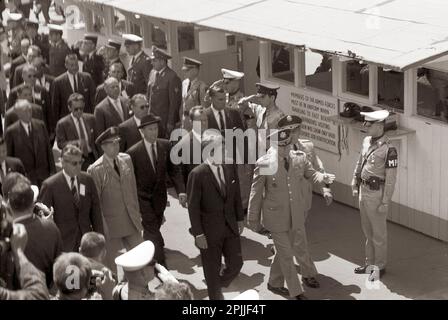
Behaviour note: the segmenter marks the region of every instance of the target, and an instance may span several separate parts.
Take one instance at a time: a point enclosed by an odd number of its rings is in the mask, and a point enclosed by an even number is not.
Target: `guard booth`
[[[261,80],[279,84],[280,88],[277,103],[286,113],[299,115],[303,120],[302,135],[313,141],[327,171],[337,175],[332,189],[338,201],[357,208],[357,202],[352,198],[350,183],[364,136],[360,129],[362,123],[352,118],[341,117],[340,113],[347,102],[374,109],[388,109],[392,114],[390,121],[395,123],[397,129],[386,132],[399,154],[398,178],[389,213],[389,220],[441,240],[448,241],[448,170],[444,169],[448,161],[448,148],[445,139],[448,135],[448,108],[448,56],[448,21],[445,16],[448,4],[438,2],[409,4],[406,0],[385,1],[377,0],[363,0],[348,2],[321,0],[244,0],[237,2],[218,2],[211,0],[170,1],[150,0],[121,1],[117,0],[70,0],[83,9],[88,32],[97,30],[103,44],[108,37],[118,37],[124,31],[143,35],[146,49],[154,44],[166,49],[173,55],[172,66],[179,74],[182,56],[187,55],[203,61],[201,78],[209,84],[220,78],[219,68],[225,67],[245,72],[244,89],[247,95],[253,93],[254,83],[258,81],[257,63]],[[222,50],[207,51],[210,47],[219,48],[220,43]],[[225,35],[227,47],[220,41]]]

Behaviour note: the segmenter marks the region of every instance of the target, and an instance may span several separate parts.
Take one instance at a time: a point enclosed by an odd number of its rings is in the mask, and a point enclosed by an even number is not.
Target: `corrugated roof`
[[[350,1],[330,0],[193,0],[186,1],[180,0],[79,0],[79,1],[100,3],[127,11],[162,19],[194,24],[198,26],[222,30],[309,48],[344,55],[354,54],[358,59],[402,69],[425,62],[448,52],[448,0],[354,0]]]

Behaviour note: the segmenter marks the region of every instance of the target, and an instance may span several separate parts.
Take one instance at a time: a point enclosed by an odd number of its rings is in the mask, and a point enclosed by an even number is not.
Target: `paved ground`
[[[306,295],[312,299],[448,299],[448,253],[446,244],[395,224],[389,223],[389,264],[386,275],[373,288],[366,285],[366,275],[355,275],[352,270],[363,261],[363,236],[361,231],[359,215],[355,209],[336,203],[327,208],[320,197],[315,196],[313,207],[307,222],[307,228],[311,252],[319,272],[318,278],[322,287],[318,289],[305,288]],[[192,236],[187,232],[190,225],[187,210],[180,207],[177,200],[170,196],[170,206],[166,212],[166,222],[162,228],[167,250],[167,262],[171,272],[179,279],[187,281],[191,285],[195,299],[204,299],[208,296],[203,276],[199,251],[194,245]],[[270,247],[272,241],[247,229],[242,233],[242,245],[244,265],[240,275],[224,292],[225,299],[230,299],[250,288],[258,290],[261,299],[285,299],[274,294],[266,289],[272,255]]]

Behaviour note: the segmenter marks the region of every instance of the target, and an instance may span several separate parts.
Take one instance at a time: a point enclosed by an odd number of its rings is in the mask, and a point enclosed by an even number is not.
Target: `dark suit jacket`
[[[6,175],[12,172],[17,172],[22,174],[26,176],[25,168],[24,167],[22,162],[19,158],[11,157],[6,157],[5,161],[6,163]],[[0,193],[3,197],[2,189],[2,186],[3,180],[0,184]],[[1,162],[0,164],[1,166]]]
[[[11,66],[10,68],[9,75],[10,83],[13,84],[14,84],[15,70],[21,65],[26,63],[26,59],[22,56],[24,55],[20,55],[11,62]]]
[[[76,126],[70,113],[68,115],[59,120],[56,126],[56,139],[58,147],[62,150],[66,144],[70,142],[79,140],[80,138],[76,129]],[[82,117],[85,125],[88,137],[88,142],[90,147],[96,158],[98,157],[98,153],[96,149],[95,141],[96,133],[95,123],[95,119],[93,115],[84,113]]]
[[[132,147],[126,152],[131,156],[134,168],[137,185],[138,195],[141,215],[142,213],[143,226],[145,226],[145,220],[148,215],[163,215],[166,206],[167,198],[167,189],[166,182],[167,174],[170,176],[177,193],[185,193],[185,187],[179,166],[173,165],[170,159],[170,144],[168,140],[162,139],[157,139],[157,164],[156,173],[152,168],[149,155],[144,144],[143,140]]]
[[[123,74],[123,79],[126,80],[127,78],[127,71],[125,66],[119,57],[111,61],[106,62],[106,65],[104,71],[104,79],[107,79],[109,76],[109,71],[112,64],[116,63],[120,63],[123,69],[124,75]]]
[[[142,137],[140,133],[136,123],[134,117],[130,117],[129,119],[119,125],[119,132],[121,140],[120,143],[120,150],[121,152],[125,152],[135,144],[142,140]]]
[[[41,182],[55,172],[55,165],[52,153],[50,149],[50,142],[44,123],[39,120],[31,119],[32,133],[30,138],[28,136],[20,121],[18,121],[13,124],[6,130],[5,137],[8,155],[15,157],[20,158],[23,163],[28,176],[32,183],[40,186]]]
[[[230,227],[235,234],[239,235],[237,221],[244,221],[244,216],[241,201],[238,176],[236,171],[236,167],[232,165],[223,165],[224,170],[226,189],[226,193],[225,198],[221,192],[218,183],[212,171],[207,163],[203,163],[192,170],[189,176],[187,188],[188,202],[188,208],[193,235],[205,234],[208,241],[212,241],[224,234],[226,224]]]
[[[54,132],[57,121],[69,113],[67,105],[68,98],[73,92],[73,90],[67,73],[63,73],[54,80],[52,91],[52,111],[50,114],[49,132]],[[91,76],[88,73],[80,72],[78,74],[78,92],[84,96],[85,102],[85,107],[84,112],[89,113],[93,113],[94,107],[93,103],[94,103],[95,86]]]
[[[146,94],[149,77],[152,67],[153,69],[150,57],[143,51],[139,56],[129,68],[127,74],[128,72],[128,80],[135,85],[135,93]]]
[[[181,158],[181,163],[182,171],[184,179],[184,183],[187,184],[188,176],[191,171],[197,166],[202,163],[202,154],[201,141],[198,140],[191,130],[188,134],[183,136],[178,143],[173,146],[172,153]]]
[[[49,52],[49,61],[48,61],[50,73],[53,76],[57,77],[62,74],[66,71],[65,64],[65,58],[71,51],[69,47],[65,41],[61,39],[62,40],[55,45],[50,43]]]
[[[180,121],[179,116],[179,112],[182,101],[182,83],[180,79],[174,71],[168,67],[166,67],[159,76],[159,79],[154,81],[154,83],[149,83],[148,90],[148,101],[150,101],[151,113],[161,117],[159,136],[169,138],[167,130],[167,124],[171,124],[173,127]]]
[[[122,85],[122,90],[124,90],[129,98],[132,98],[133,95],[136,94],[135,87],[131,82],[124,80],[121,81]],[[102,84],[97,87],[95,97],[95,105],[99,104],[103,99],[107,97],[107,96],[106,92],[104,88],[104,84]]]
[[[16,113],[14,108],[8,109],[5,115],[5,119],[4,123],[6,129],[11,125],[15,123],[19,119]],[[41,106],[36,104],[32,104],[32,118],[35,119],[40,120],[45,122],[44,115],[43,111]]]
[[[95,88],[104,82],[104,75],[105,63],[104,58],[95,51],[91,56],[89,55],[85,57],[83,65],[83,72],[87,72],[91,75],[95,85]]]
[[[128,103],[125,98],[119,97],[122,108],[124,119],[123,121],[115,108],[111,103],[108,97],[104,98],[95,108],[94,112],[96,127],[97,134],[99,135],[107,129],[113,126],[117,126],[130,117],[129,112]]]
[[[69,186],[64,176],[62,171],[45,180],[42,186],[39,197],[40,201],[49,207],[53,206],[54,210],[54,221],[60,230],[63,242],[63,252],[78,251],[79,242],[83,234],[87,232],[92,231],[103,233],[103,225],[101,209],[96,188],[93,180],[87,173],[83,172],[78,177],[78,183],[80,195],[80,200],[78,205],[76,205]],[[84,185],[85,190],[84,195],[81,194],[81,185]]]

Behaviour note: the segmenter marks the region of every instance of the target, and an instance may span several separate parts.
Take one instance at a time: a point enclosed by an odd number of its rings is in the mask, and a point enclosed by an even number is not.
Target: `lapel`
[[[115,179],[120,180],[121,176],[119,176],[117,172],[115,170],[112,164],[107,160],[103,154],[102,159],[102,160],[105,166],[107,171],[109,171],[109,172]],[[118,164],[120,172],[121,173],[122,171],[120,163],[120,161],[118,161]]]
[[[225,126],[226,128],[224,129],[231,129],[233,128],[233,124],[230,117],[229,111],[226,107],[224,110]]]
[[[151,159],[149,155],[148,151],[146,147],[144,139],[142,139],[141,142],[142,150],[142,154],[144,159],[142,159],[145,164],[148,164],[150,171],[153,175],[155,178],[157,174],[154,170],[151,164]],[[160,162],[159,161],[159,154],[157,156],[157,162]],[[157,144],[158,149],[157,151],[159,152],[159,144]],[[156,165],[156,171],[157,169],[158,163]]]
[[[110,100],[109,97],[106,97],[109,107],[110,111],[111,109],[111,114],[117,119],[115,120],[120,120],[118,121],[119,123],[123,122],[123,121],[118,113],[118,112]],[[123,115],[124,117],[124,113],[123,108],[122,106]],[[120,102],[121,104],[121,101]]]
[[[32,141],[28,135],[27,134],[20,120],[18,120],[19,130],[19,131],[22,136],[22,140],[26,142],[25,143],[33,152],[34,155],[34,150]]]
[[[71,84],[70,79],[67,73],[65,73],[64,76],[65,76],[64,81],[67,91],[71,93],[74,93],[74,91]],[[79,90],[79,82],[78,84],[78,92]]]
[[[216,178],[213,172],[208,163],[204,163],[206,166],[208,171],[209,177],[214,185],[216,189],[222,198],[225,199],[225,198],[220,187]],[[223,168],[224,172],[226,171]],[[227,185],[226,188],[227,190]]]
[[[161,172],[161,167],[163,163],[163,159],[165,158],[165,153],[164,155],[165,150],[161,147],[161,144],[158,138],[156,141],[157,151],[157,155],[156,170],[157,170],[156,174],[159,174],[157,173]]]
[[[210,108],[207,109],[208,114],[208,118],[209,128],[211,129],[215,129],[219,130],[219,126],[216,120],[213,110]]]
[[[32,119],[31,124],[31,135],[33,143],[34,150],[36,151],[38,150],[38,146],[39,136],[40,135],[36,134],[37,126],[36,126],[34,121]]]
[[[74,133],[75,137],[77,137],[77,139],[80,139],[80,137],[76,128],[76,126],[72,116],[70,115],[72,114],[68,114],[69,118],[68,125]]]

